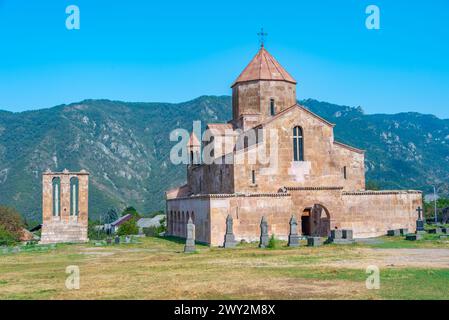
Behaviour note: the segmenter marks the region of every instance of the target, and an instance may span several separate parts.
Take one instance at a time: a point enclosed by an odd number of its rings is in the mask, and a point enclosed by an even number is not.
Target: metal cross
[[[268,34],[264,32],[264,30],[262,27],[261,30],[259,33],[256,34],[259,36],[259,39],[261,47],[264,47],[264,44],[266,36],[268,36]]]
[[[421,220],[421,214],[423,211],[424,210],[420,207],[418,207],[416,211],[418,212],[419,216],[419,220]]]

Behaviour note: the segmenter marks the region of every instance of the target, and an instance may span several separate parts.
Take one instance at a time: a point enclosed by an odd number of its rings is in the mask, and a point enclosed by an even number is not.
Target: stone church
[[[369,191],[365,189],[365,151],[334,140],[334,125],[297,103],[296,81],[263,46],[232,85],[232,119],[227,123],[208,124],[206,131],[210,137],[199,139],[193,132],[186,146],[190,161],[187,167],[187,184],[166,192],[166,207],[168,234],[185,238],[187,220],[191,217],[196,227],[196,240],[215,246],[222,246],[226,230],[226,219],[228,215],[233,216],[235,240],[258,241],[260,234],[260,221],[263,216],[267,219],[269,233],[286,240],[289,232],[289,220],[293,215],[297,219],[299,232],[303,235],[327,237],[332,229],[352,229],[355,238],[365,238],[385,235],[389,229],[408,228],[410,232],[415,232],[417,216],[416,208],[423,205],[421,191]],[[249,161],[252,155],[269,153],[275,149],[276,161],[268,163],[260,161]],[[205,163],[202,151],[209,146],[213,147],[212,157],[216,160],[228,160]],[[245,141],[251,131],[257,131],[254,143]],[[276,132],[276,140],[269,139],[269,132]]]

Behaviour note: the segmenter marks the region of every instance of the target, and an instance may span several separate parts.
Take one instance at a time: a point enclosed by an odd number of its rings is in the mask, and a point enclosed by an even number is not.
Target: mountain
[[[169,156],[170,150],[175,143],[169,140],[169,133],[176,128],[191,130],[193,121],[201,119],[203,126],[210,122],[225,122],[231,118],[231,98],[227,96],[204,96],[191,101],[177,104],[161,103],[133,103],[104,100],[90,100],[41,110],[16,113],[0,111],[0,203],[16,207],[28,219],[37,221],[41,220],[41,175],[48,167],[53,171],[61,171],[65,168],[74,171],[85,169],[90,172],[90,215],[95,217],[113,207],[120,209],[131,204],[143,213],[164,209],[164,191],[185,182],[185,166],[171,164]],[[335,129],[336,138],[341,141],[366,150],[367,180],[376,181],[380,187],[390,189],[421,189],[429,192],[432,184],[436,184],[440,194],[449,194],[449,120],[442,120],[434,116],[415,113],[404,113],[393,115],[366,115],[360,107],[356,108],[331,104],[309,99],[301,101],[307,108],[337,125]]]

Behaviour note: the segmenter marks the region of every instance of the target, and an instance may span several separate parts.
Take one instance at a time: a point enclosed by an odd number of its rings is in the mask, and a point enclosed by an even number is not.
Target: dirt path
[[[359,268],[363,265],[375,265],[379,267],[399,267],[403,268],[407,267],[424,268],[449,268],[449,249],[434,249],[427,248],[423,249],[365,249],[361,250],[364,254],[364,258],[347,260],[344,259],[337,261],[320,264],[320,265],[344,268]]]

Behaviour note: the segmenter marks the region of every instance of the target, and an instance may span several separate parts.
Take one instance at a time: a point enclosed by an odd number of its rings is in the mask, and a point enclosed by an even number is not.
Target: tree
[[[24,228],[24,224],[20,214],[14,209],[9,207],[4,206],[0,206],[0,243],[9,244],[20,241],[22,234],[22,229]]]
[[[128,235],[135,235],[139,233],[139,228],[138,228],[136,220],[133,218],[131,218],[131,219],[125,222],[121,225],[120,226],[117,232],[117,235],[121,236]]]
[[[122,216],[124,216],[128,214],[131,214],[135,220],[136,218],[137,220],[141,218],[140,214],[137,211],[134,207],[130,206],[131,207],[127,207],[122,213]]]

